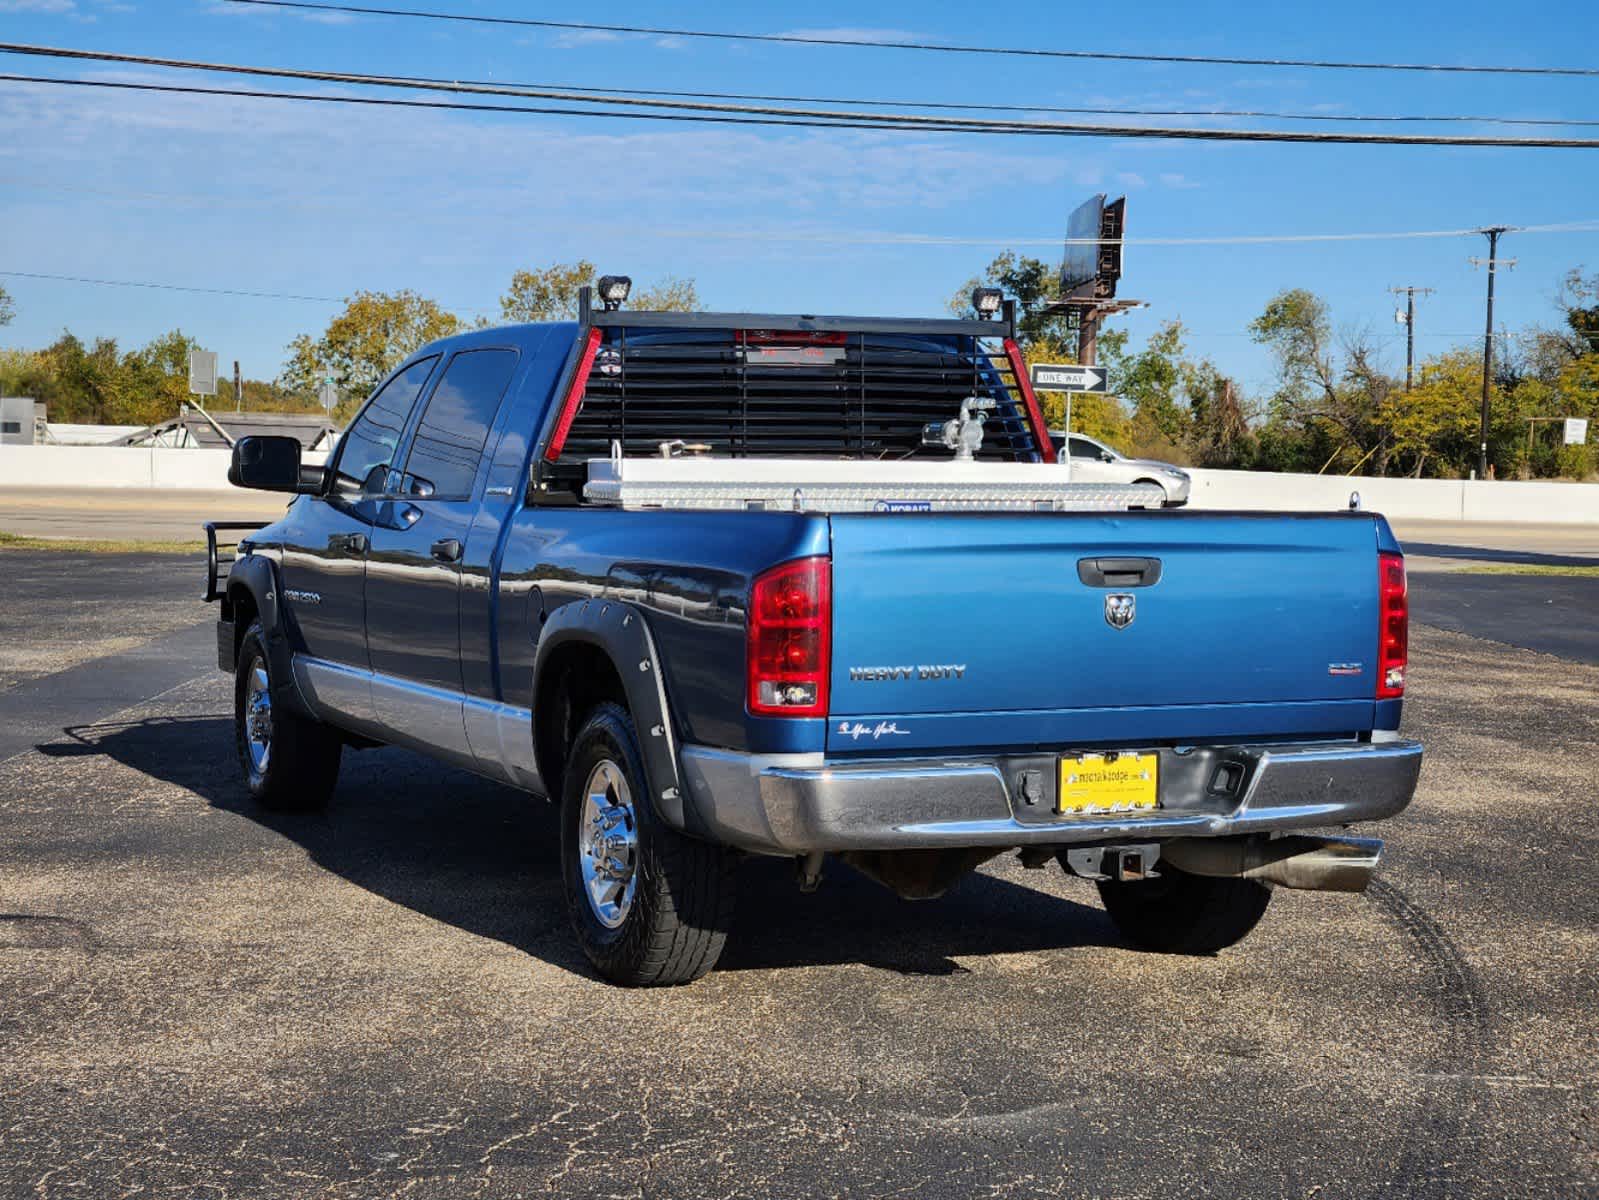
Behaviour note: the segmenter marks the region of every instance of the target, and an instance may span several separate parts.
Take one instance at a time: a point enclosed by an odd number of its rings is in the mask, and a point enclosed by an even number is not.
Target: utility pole
[[[1415,298],[1417,294],[1431,295],[1435,289],[1412,286],[1395,286],[1388,289],[1393,295],[1403,294],[1407,297],[1406,309],[1402,318],[1397,317],[1406,327],[1407,335],[1406,380],[1405,390],[1407,394],[1411,392],[1413,384],[1414,358],[1414,334]]]
[[[1097,365],[1097,342],[1100,318],[1100,314],[1097,309],[1089,307],[1080,308],[1078,331],[1078,346],[1077,361],[1079,365],[1088,366]]]
[[[233,367],[235,397],[236,401],[236,412],[242,411],[242,379],[239,360],[234,360]]]
[[[1488,448],[1493,340],[1493,316],[1496,270],[1500,261],[1497,256],[1497,246],[1500,236],[1509,231],[1509,227],[1495,226],[1478,230],[1489,238],[1489,254],[1486,260],[1487,274],[1486,311],[1483,353],[1483,373],[1481,399],[1478,479],[1486,479],[1488,474]],[[1483,264],[1484,260],[1474,258],[1470,260],[1474,266]],[[1515,266],[1515,259],[1505,261],[1507,268]]]

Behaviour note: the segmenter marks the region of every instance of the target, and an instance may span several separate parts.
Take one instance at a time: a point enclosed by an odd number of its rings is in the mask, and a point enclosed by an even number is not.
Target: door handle
[[[1079,579],[1087,586],[1105,588],[1133,588],[1151,586],[1161,578],[1162,562],[1157,558],[1119,557],[1079,559],[1077,565]]]
[[[431,547],[431,554],[434,559],[444,563],[456,563],[460,561],[463,551],[462,543],[458,540],[453,538],[436,540]]]
[[[366,535],[359,533],[334,535],[329,538],[329,549],[356,555],[366,554],[369,544]]]

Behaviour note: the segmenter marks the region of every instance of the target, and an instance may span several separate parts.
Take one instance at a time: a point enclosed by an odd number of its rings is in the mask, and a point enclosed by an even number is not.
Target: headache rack
[[[583,464],[620,443],[624,457],[651,455],[666,440],[705,445],[715,456],[896,460],[942,456],[921,443],[925,425],[951,418],[970,395],[994,399],[980,459],[998,462],[1045,462],[1054,458],[1044,421],[1024,377],[1008,311],[1004,320],[902,319],[711,313],[596,312],[580,307],[581,332],[568,395],[580,400],[548,452],[543,474],[570,487],[582,480]]]
[[[841,512],[898,511],[1107,511],[1160,506],[1165,495],[1157,485],[1072,484],[1068,465],[1059,465],[1014,336],[1014,306],[1007,301],[998,320],[892,319],[798,315],[593,311],[586,288],[580,294],[580,334],[535,484],[552,503],[562,496],[629,508],[764,509]],[[926,437],[927,429],[955,419],[972,398],[987,412],[980,446],[964,461]]]
[[[221,599],[224,594],[222,590],[237,554],[237,545],[241,538],[228,535],[239,532],[250,532],[262,528],[266,521],[249,522],[206,522],[204,526],[207,546],[207,568],[204,601],[209,603]]]

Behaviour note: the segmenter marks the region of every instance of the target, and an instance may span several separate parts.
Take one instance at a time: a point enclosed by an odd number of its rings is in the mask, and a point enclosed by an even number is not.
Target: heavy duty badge
[[[1129,593],[1110,593],[1105,596],[1104,605],[1105,621],[1115,629],[1124,629],[1135,620],[1136,597]]]

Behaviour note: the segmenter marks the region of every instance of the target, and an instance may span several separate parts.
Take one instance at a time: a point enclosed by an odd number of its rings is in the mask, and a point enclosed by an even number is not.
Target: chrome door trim
[[[405,746],[538,794],[544,792],[534,753],[531,710],[303,655],[294,655],[292,671],[317,716],[388,743]]]
[[[374,672],[370,675],[374,720],[382,739],[414,748],[469,768],[478,765],[466,735],[463,711],[463,697],[460,693],[413,681]]]
[[[293,675],[302,695],[318,716],[362,731],[374,726],[370,671],[296,653],[292,659]]]
[[[467,696],[464,700],[464,723],[468,742],[482,770],[526,790],[543,793],[543,786],[535,760],[532,732],[532,714],[529,709],[501,703],[481,697]]]

